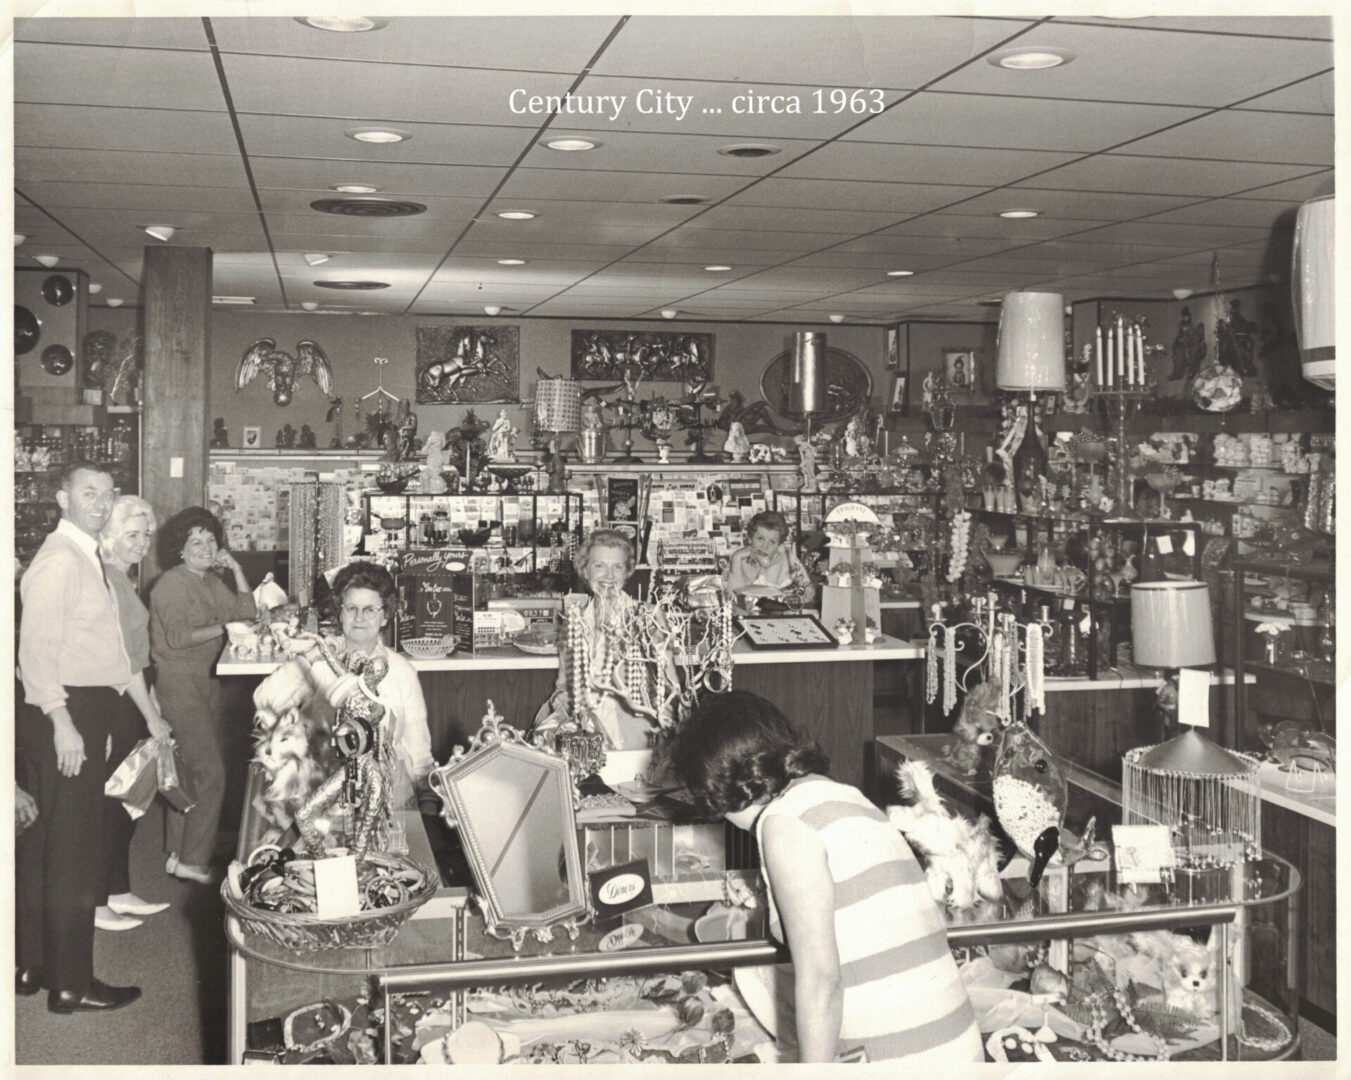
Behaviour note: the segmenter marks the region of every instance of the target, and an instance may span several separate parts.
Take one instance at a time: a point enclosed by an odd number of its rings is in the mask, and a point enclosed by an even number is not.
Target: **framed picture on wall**
[[[976,392],[979,386],[978,349],[943,348],[943,369],[951,393],[955,395],[968,395]]]
[[[260,448],[262,444],[261,439],[262,426],[244,426],[242,430],[242,446],[246,449],[253,449]]]
[[[886,352],[884,361],[886,370],[894,371],[899,369],[899,327],[893,326],[887,329]]]
[[[907,416],[909,412],[908,407],[908,376],[903,373],[895,373],[892,377],[887,409],[888,415]]]

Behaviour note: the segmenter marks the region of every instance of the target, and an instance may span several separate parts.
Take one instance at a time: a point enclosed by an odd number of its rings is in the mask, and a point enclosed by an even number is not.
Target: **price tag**
[[[589,877],[596,920],[601,921],[653,903],[651,876],[647,860],[641,859],[632,862],[591,873]]]
[[[322,918],[345,917],[358,914],[360,909],[355,856],[345,855],[319,859],[314,862],[316,902],[316,913]]]
[[[1178,721],[1192,726],[1209,727],[1209,699],[1211,675],[1206,670],[1184,668],[1179,670],[1178,707]]]
[[[1112,825],[1112,836],[1118,879],[1121,883],[1156,883],[1162,880],[1164,869],[1175,866],[1175,856],[1171,843],[1168,826],[1162,825]]]
[[[1157,549],[1159,553],[1164,555],[1172,553],[1174,549],[1171,537],[1166,534],[1160,534],[1156,538]]]

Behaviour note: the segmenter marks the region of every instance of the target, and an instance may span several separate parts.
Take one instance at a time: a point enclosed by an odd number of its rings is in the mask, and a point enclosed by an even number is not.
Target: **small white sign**
[[[1112,825],[1112,835],[1118,880],[1123,883],[1155,883],[1161,880],[1163,868],[1171,868],[1176,864],[1168,827],[1163,825]]]
[[[1211,675],[1206,670],[1182,668],[1179,672],[1178,701],[1178,719],[1180,723],[1198,727],[1209,727],[1209,699]]]
[[[1174,549],[1171,537],[1166,534],[1159,534],[1156,539],[1158,553],[1164,555],[1172,553]]]
[[[316,899],[316,913],[322,918],[344,917],[359,914],[360,908],[355,858],[352,854],[315,860],[314,866]]]

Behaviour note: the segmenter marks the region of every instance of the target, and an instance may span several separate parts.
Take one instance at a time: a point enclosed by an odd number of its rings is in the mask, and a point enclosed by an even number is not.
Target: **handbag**
[[[105,783],[105,796],[120,799],[129,815],[135,820],[146,812],[154,798],[158,787],[156,739],[144,738],[138,742]]]
[[[197,799],[188,786],[189,776],[180,752],[170,739],[157,740],[156,751],[158,790],[172,807],[180,812],[188,812],[196,805]]]

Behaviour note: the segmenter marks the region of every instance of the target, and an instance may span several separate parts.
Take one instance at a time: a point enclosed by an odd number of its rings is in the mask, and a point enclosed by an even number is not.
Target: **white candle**
[[[1132,385],[1135,383],[1135,358],[1134,349],[1135,343],[1133,329],[1128,327],[1126,340],[1127,344],[1126,355],[1126,385]]]
[[[1098,385],[1102,385],[1104,381],[1103,362],[1103,349],[1102,330],[1100,324],[1095,331],[1095,349],[1096,371],[1096,381]]]
[[[1109,388],[1114,385],[1114,374],[1115,370],[1113,350],[1113,337],[1109,327],[1106,343],[1106,384]]]
[[[1117,343],[1117,374],[1122,377],[1123,385],[1125,375],[1124,322],[1123,318],[1118,316],[1116,329]]]
[[[1137,348],[1138,370],[1139,385],[1144,386],[1147,381],[1145,363],[1145,349],[1142,329],[1137,325],[1136,330]]]

